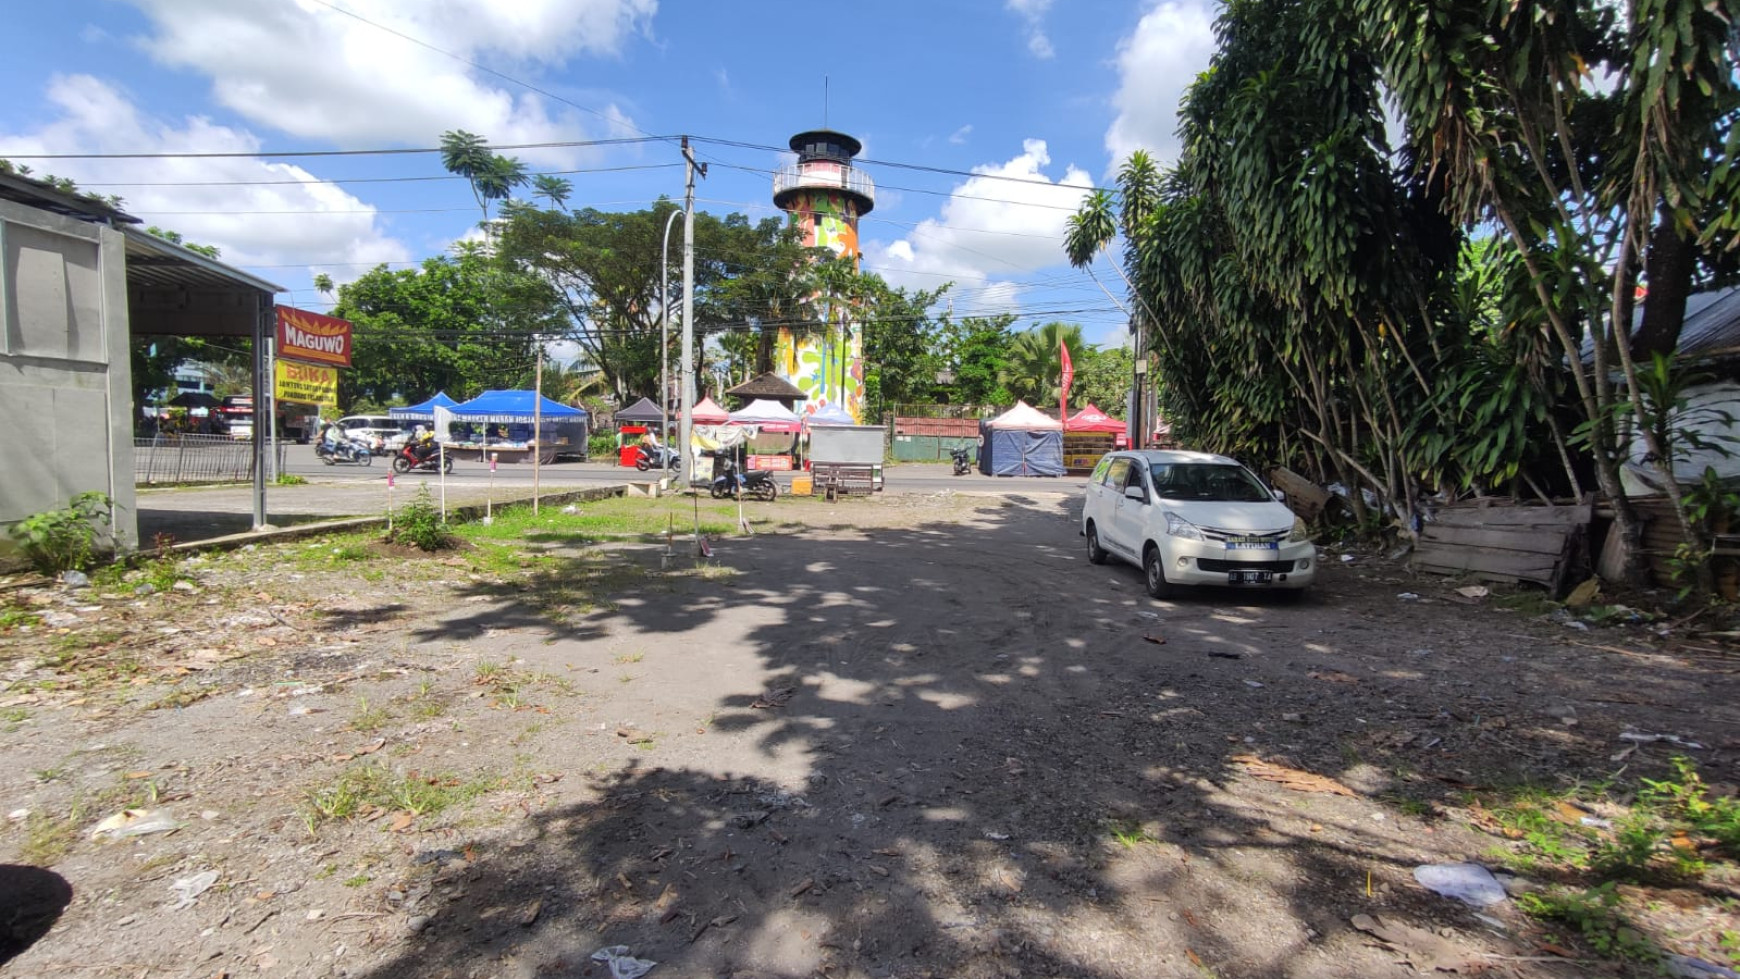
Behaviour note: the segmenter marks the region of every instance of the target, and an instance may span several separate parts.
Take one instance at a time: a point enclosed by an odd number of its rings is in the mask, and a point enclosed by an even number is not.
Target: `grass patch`
[[[1146,831],[1138,820],[1130,819],[1117,819],[1107,822],[1105,829],[1110,838],[1127,849],[1134,849],[1144,844],[1159,843],[1158,839]]]
[[[371,733],[380,729],[391,723],[394,718],[392,712],[381,706],[371,707],[366,697],[360,697],[358,711],[351,719],[349,727],[353,730],[364,733]]]
[[[1555,888],[1519,896],[1518,905],[1525,913],[1542,921],[1567,926],[1579,939],[1600,956],[1612,959],[1626,959],[1642,962],[1656,962],[1662,957],[1661,949],[1640,931],[1631,925],[1620,909],[1621,899],[1612,882],[1585,890]]]
[[[396,773],[377,763],[361,763],[346,768],[329,784],[307,792],[302,810],[303,820],[311,832],[327,822],[351,820],[380,811],[403,811],[419,816],[431,816],[474,799],[498,786],[500,778],[482,776],[465,778],[449,773],[427,775],[414,772]]]
[[[145,710],[182,709],[214,696],[217,691],[215,687],[207,686],[180,687],[146,706]]]
[[[299,475],[280,472],[275,481],[276,485],[285,486],[289,486],[304,485],[308,483],[307,479]]]
[[[496,509],[492,524],[472,523],[456,528],[458,533],[469,540],[526,541],[582,546],[606,538],[629,536],[662,536],[669,530],[678,537],[692,535],[695,529],[695,501],[684,497],[640,498],[617,497],[577,505],[578,513],[568,514],[555,507],[545,507],[535,516],[528,505]],[[702,499],[699,508],[702,534],[734,534],[737,530],[736,504]],[[763,531],[795,526],[791,521],[779,520],[753,510],[744,511],[753,527]]]
[[[43,813],[33,812],[26,821],[26,838],[20,849],[20,855],[27,864],[43,867],[52,866],[67,854],[76,838],[76,817],[60,818]]]
[[[0,609],[0,633],[10,632],[19,628],[33,628],[41,624],[41,616],[26,608],[13,606]]]

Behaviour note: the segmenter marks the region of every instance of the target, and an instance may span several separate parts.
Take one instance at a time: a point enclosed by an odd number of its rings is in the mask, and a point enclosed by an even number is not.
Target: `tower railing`
[[[868,174],[852,167],[807,167],[803,164],[787,164],[775,172],[773,190],[775,197],[787,191],[806,189],[829,189],[842,190],[860,195],[874,202],[875,184]]]

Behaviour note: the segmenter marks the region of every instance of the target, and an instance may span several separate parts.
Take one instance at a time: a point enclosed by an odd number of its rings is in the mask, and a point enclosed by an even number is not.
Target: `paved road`
[[[269,523],[280,526],[351,516],[380,514],[387,506],[387,460],[377,458],[371,466],[344,464],[326,466],[308,446],[289,446],[285,470],[308,479],[305,485],[268,488]],[[252,489],[233,486],[141,490],[138,498],[140,539],[148,545],[160,532],[184,543],[244,532],[252,528]],[[1006,495],[1062,493],[1077,496],[1082,492],[1083,478],[991,478],[975,473],[955,478],[948,465],[904,464],[885,469],[885,493],[903,494],[956,493]],[[457,463],[445,482],[448,505],[459,506],[528,496],[532,484],[531,467],[524,465],[500,465],[493,479],[486,466],[474,463]],[[540,485],[544,493],[644,480],[646,475],[632,469],[594,462],[556,464],[541,468]],[[397,502],[426,482],[433,492],[441,482],[435,473],[413,473],[397,478]]]
[[[979,493],[1081,493],[1083,477],[1045,478],[992,478],[975,473],[954,477],[949,464],[901,464],[885,468],[885,491],[899,493],[933,493],[945,490]],[[390,460],[377,457],[369,467],[343,463],[328,466],[317,459],[311,446],[292,445],[287,448],[286,471],[321,483],[342,484],[385,480]],[[649,478],[636,470],[600,462],[564,462],[541,467],[540,484],[558,487],[591,484],[613,484]],[[486,465],[476,462],[456,462],[448,478],[449,486],[487,486],[492,478]],[[532,466],[525,464],[501,464],[493,476],[495,486],[531,486]],[[414,473],[403,477],[410,486],[412,480],[430,479],[434,474]]]

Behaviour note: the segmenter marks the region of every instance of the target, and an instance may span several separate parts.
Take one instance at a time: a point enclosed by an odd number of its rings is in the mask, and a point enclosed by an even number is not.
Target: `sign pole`
[[[278,456],[278,447],[276,417],[277,404],[276,397],[276,348],[274,331],[273,338],[268,339],[266,345],[266,374],[272,380],[265,393],[267,409],[266,418],[268,427],[267,472],[268,480],[275,483],[279,475],[277,466]]]
[[[493,523],[493,481],[496,470],[499,453],[490,453],[489,466],[488,488],[486,492],[486,516],[484,520],[485,526]]]
[[[387,530],[390,537],[393,530],[394,513],[392,504],[392,500],[395,486],[395,475],[389,467],[386,482],[387,504]]]
[[[531,442],[533,457],[533,510],[535,516],[539,513],[540,501],[540,484],[541,428],[541,382],[544,350],[541,339],[538,340],[534,393],[534,414],[533,437]]]
[[[442,522],[446,523],[447,518],[446,490],[445,480],[446,472],[445,441],[438,444],[440,476],[440,501]]]

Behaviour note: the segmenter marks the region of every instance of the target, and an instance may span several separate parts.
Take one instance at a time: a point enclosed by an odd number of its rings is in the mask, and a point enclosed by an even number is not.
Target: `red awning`
[[[1076,415],[1069,418],[1065,426],[1065,432],[1102,432],[1122,434],[1126,432],[1126,423],[1107,415],[1091,403]]]

